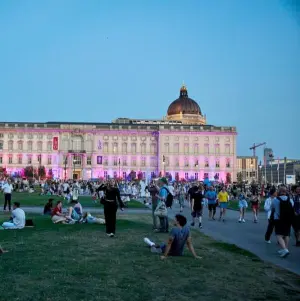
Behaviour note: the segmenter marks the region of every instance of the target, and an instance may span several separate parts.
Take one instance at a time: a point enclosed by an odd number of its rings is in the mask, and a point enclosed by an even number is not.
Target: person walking
[[[240,214],[238,222],[241,223],[245,223],[245,210],[247,209],[248,205],[247,201],[244,194],[240,194],[239,199],[238,207],[239,205]]]
[[[272,203],[271,210],[275,210],[274,211],[275,233],[277,237],[277,240],[281,248],[278,252],[280,257],[284,258],[290,254],[288,248],[290,236],[290,232],[293,218],[294,218],[293,200],[288,196],[287,191],[285,187],[281,187],[278,192],[278,196],[274,199]]]
[[[273,201],[276,197],[277,196],[277,192],[275,188],[272,188],[270,191],[270,197],[266,199],[265,203],[264,204],[264,209],[267,213],[268,223],[267,229],[265,235],[265,242],[269,244],[271,243],[271,241],[270,239],[274,229],[275,224],[274,223],[274,212],[271,211]]]
[[[209,218],[211,220],[215,220],[216,209],[217,205],[217,196],[216,191],[215,191],[213,186],[209,186],[208,190],[205,195],[205,196],[208,202]]]
[[[4,195],[4,210],[5,212],[8,205],[9,211],[11,211],[11,199],[13,188],[13,187],[10,180],[8,179],[5,184],[4,184],[2,188]]]
[[[295,194],[293,199],[294,203],[294,209],[295,215],[292,224],[292,226],[294,230],[296,241],[296,246],[299,247],[300,247],[300,186],[297,186],[295,190]]]
[[[159,202],[164,202],[166,205],[166,201],[169,193],[170,193],[168,189],[168,182],[166,178],[164,177],[163,177],[159,179],[158,184],[159,189],[159,193],[157,196],[157,198]],[[169,231],[169,225],[168,216],[163,216],[165,217],[159,217],[160,221],[160,232],[164,232],[168,233]]]
[[[251,199],[250,198],[251,206],[253,213],[254,223],[257,223],[258,221],[258,215],[260,203],[260,200],[258,195],[253,195]]]
[[[221,221],[223,217],[223,221],[224,223],[225,221],[225,217],[226,211],[228,204],[229,196],[226,190],[226,188],[227,187],[223,186],[221,191],[218,194],[218,198],[220,209],[220,214],[219,221]]]
[[[116,215],[119,204],[119,206],[123,212],[124,208],[124,204],[121,199],[120,194],[120,190],[117,188],[116,183],[114,180],[109,180],[107,184],[105,184],[101,185],[98,189],[100,191],[104,191],[105,196],[103,200],[104,209],[104,213],[106,224],[106,233],[108,237],[113,237],[115,236],[116,228]]]
[[[202,192],[202,188],[203,189],[200,185],[197,190],[197,191],[194,192],[191,197],[192,199],[191,208],[192,212],[191,213],[192,217],[192,221],[191,226],[195,226],[195,219],[198,218],[199,222],[199,228],[202,229],[202,222],[203,206],[203,202],[204,196]]]

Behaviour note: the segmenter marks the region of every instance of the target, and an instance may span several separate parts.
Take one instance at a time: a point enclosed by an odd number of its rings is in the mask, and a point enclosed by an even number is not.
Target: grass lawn
[[[107,238],[104,232],[104,226],[96,225],[53,225],[48,217],[34,216],[37,228],[31,229],[1,231],[1,244],[11,252],[0,256],[0,300],[9,301],[23,301],[27,300],[44,301],[105,300],[124,301],[155,301],[174,300],[178,301],[203,300],[228,300],[233,301],[248,300],[299,300],[300,286],[299,277],[293,274],[262,262],[252,254],[235,246],[217,242],[197,232],[193,233],[195,250],[204,259],[196,260],[186,251],[183,257],[169,258],[162,262],[157,254],[152,254],[142,241],[143,237],[147,236],[159,242],[165,241],[168,235],[151,233],[150,218],[144,215],[127,215],[118,220],[116,239]]]
[[[63,200],[63,198],[62,197],[54,196],[48,196],[44,195],[42,196],[36,193],[20,192],[14,192],[12,195],[12,202],[17,201],[21,203],[21,206],[44,206],[49,198],[53,198],[55,201],[58,200]],[[97,203],[95,203],[91,196],[80,196],[79,199],[83,207],[102,207],[98,199]],[[128,208],[146,208],[143,204],[138,201],[135,200],[131,200],[128,204]],[[4,202],[4,195],[2,194],[0,195],[1,199],[1,204],[5,203]],[[64,201],[64,204],[67,204],[67,201]]]

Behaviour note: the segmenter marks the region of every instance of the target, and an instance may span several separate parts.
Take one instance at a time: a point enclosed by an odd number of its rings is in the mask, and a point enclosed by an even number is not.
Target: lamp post
[[[39,164],[38,171],[39,182],[40,182],[40,178],[41,166],[41,154],[38,155],[38,160]]]
[[[260,160],[259,168],[260,172],[259,171],[260,177],[260,184],[262,184],[262,164]]]
[[[273,160],[274,156],[273,153],[271,153],[269,154],[271,169],[271,183],[273,186]]]
[[[74,153],[73,160],[73,179],[74,181],[75,171],[75,166],[76,162],[75,155]]]

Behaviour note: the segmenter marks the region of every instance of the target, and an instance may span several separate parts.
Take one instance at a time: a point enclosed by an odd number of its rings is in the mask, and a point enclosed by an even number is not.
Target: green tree
[[[237,182],[240,186],[243,182],[243,176],[242,172],[238,172],[237,177]]]
[[[24,176],[27,178],[33,178],[34,174],[34,170],[33,166],[26,166],[24,169]]]
[[[44,166],[39,166],[37,172],[38,177],[41,178],[45,178],[46,174],[46,171]]]

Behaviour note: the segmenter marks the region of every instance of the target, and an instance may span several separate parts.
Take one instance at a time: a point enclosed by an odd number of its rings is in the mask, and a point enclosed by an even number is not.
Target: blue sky
[[[300,25],[291,8],[283,4],[287,1],[275,0],[210,0],[190,0],[184,1],[168,0],[114,0],[59,0],[0,1],[0,69],[0,95],[2,111],[1,121],[59,121],[108,122],[118,117],[147,118],[160,118],[165,115],[169,104],[177,97],[183,80],[187,85],[190,97],[196,100],[207,117],[209,124],[238,126],[238,155],[251,155],[249,148],[254,142],[267,142],[268,146],[273,148],[276,157],[300,158],[300,145],[298,119],[300,108]]]

